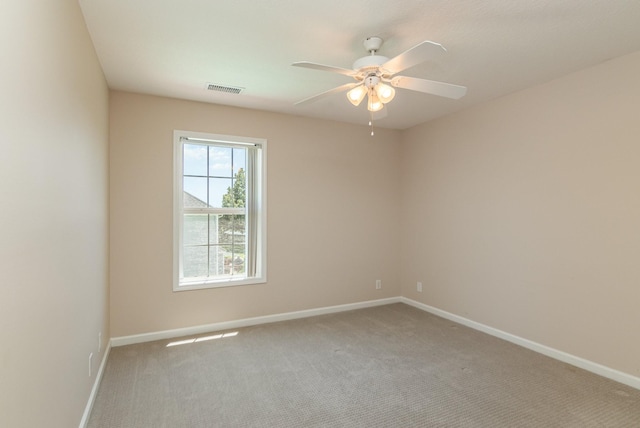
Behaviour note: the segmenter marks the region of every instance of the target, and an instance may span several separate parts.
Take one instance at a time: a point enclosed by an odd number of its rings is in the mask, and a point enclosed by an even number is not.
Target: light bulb
[[[395,94],[395,89],[392,87],[383,83],[379,83],[375,89],[378,96],[381,102],[385,104],[389,102],[394,98]]]
[[[356,106],[358,106],[364,98],[366,94],[366,90],[363,85],[359,85],[347,92],[347,97],[352,104]]]
[[[381,110],[384,106],[374,91],[369,92],[368,105],[367,107],[369,111],[375,112]]]

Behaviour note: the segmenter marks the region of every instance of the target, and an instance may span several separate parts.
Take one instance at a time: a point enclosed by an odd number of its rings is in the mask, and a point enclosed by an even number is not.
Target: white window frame
[[[267,283],[266,243],[267,231],[267,207],[266,202],[267,176],[266,172],[267,140],[263,139],[204,133],[178,130],[174,130],[174,175],[173,204],[174,208],[173,233],[173,291],[182,291],[223,287]],[[247,192],[254,194],[251,202],[247,201],[247,224],[254,218],[255,240],[255,252],[253,256],[255,261],[255,274],[249,277],[211,278],[186,279],[182,277],[183,223],[184,216],[183,203],[183,144],[192,142],[234,147],[259,146],[253,171],[257,179],[255,188]],[[248,237],[247,247],[251,247],[252,237]]]

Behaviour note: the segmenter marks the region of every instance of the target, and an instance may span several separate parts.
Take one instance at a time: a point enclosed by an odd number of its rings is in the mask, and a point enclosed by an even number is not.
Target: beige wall
[[[399,132],[379,129],[373,139],[367,127],[121,92],[111,92],[110,104],[111,327],[113,337],[117,337],[396,296],[400,295],[399,278]],[[172,292],[172,177],[173,133],[175,129],[268,139],[268,284],[178,292]],[[383,280],[383,290],[375,290],[375,279]]]
[[[467,318],[636,376],[640,376],[640,310],[640,77],[640,53],[635,53],[415,128],[404,133],[402,148],[403,228],[402,251],[402,295]],[[416,281],[423,281],[424,293],[416,293]]]
[[[103,332],[103,351],[109,338],[108,313],[108,233],[108,91],[77,3],[73,0],[3,0],[0,4],[0,175],[0,273],[0,427],[71,427],[79,425],[102,355],[98,350],[98,332]],[[94,375],[89,377],[89,355],[93,351]]]

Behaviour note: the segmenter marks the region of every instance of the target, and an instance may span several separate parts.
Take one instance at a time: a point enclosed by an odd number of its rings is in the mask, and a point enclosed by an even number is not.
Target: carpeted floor
[[[640,427],[640,391],[598,376],[403,304],[378,307],[220,332],[188,338],[188,343],[166,346],[179,339],[112,348],[89,424],[89,428],[196,427]]]

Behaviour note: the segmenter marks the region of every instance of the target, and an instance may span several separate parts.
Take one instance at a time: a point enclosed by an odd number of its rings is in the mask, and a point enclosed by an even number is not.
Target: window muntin
[[[174,201],[175,218],[174,223],[174,290],[180,290],[266,282],[266,268],[265,169],[266,141],[262,140],[175,131],[175,161],[176,179]]]

